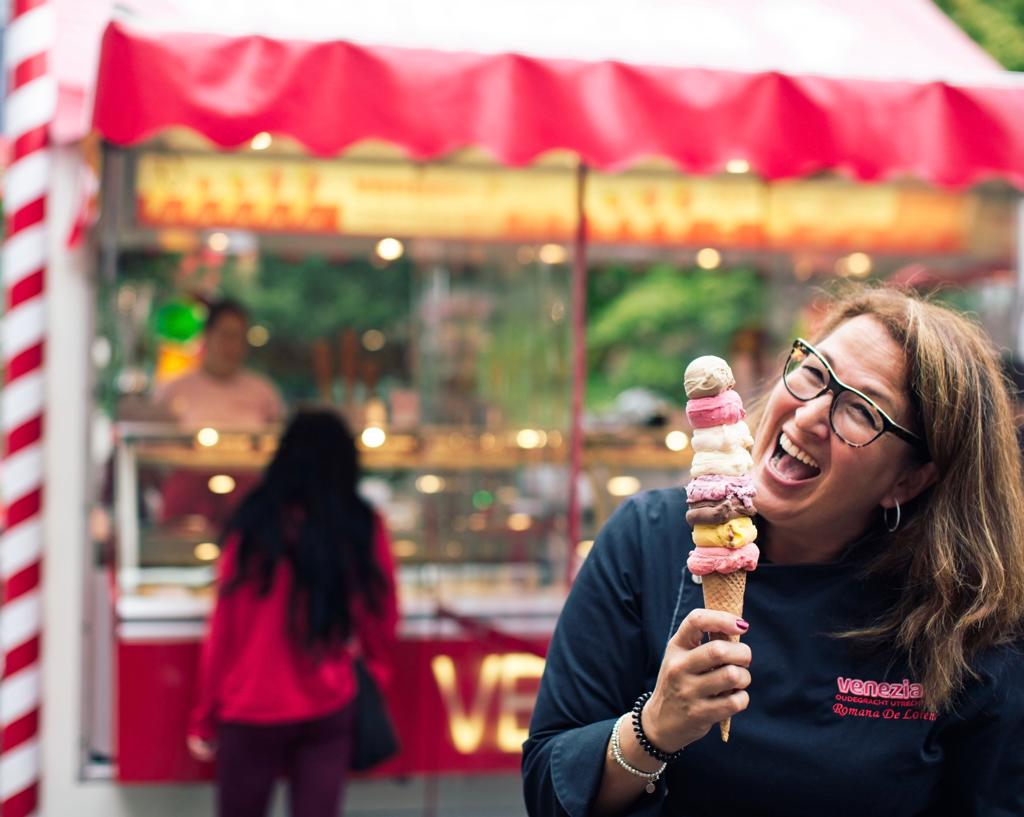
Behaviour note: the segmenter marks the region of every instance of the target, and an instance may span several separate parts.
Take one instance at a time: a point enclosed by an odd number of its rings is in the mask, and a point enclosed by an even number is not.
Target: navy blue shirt
[[[980,678],[971,681],[951,712],[937,715],[923,710],[915,696],[917,680],[899,657],[832,637],[833,633],[864,623],[890,604],[894,589],[864,578],[860,566],[880,540],[868,538],[835,563],[793,566],[763,563],[748,577],[744,613],[751,630],[742,638],[752,648],[750,707],[732,719],[730,743],[722,744],[717,727],[687,748],[653,793],[640,795],[630,815],[686,817],[803,817],[1019,817],[1024,814],[1024,654],[1011,646],[992,650],[976,663]],[[666,643],[688,611],[703,606],[702,590],[684,568],[691,543],[681,489],[642,493],[622,505],[602,530],[569,595],[553,636],[523,756],[524,792],[531,817],[584,817],[598,792],[612,725],[640,694],[654,687]]]

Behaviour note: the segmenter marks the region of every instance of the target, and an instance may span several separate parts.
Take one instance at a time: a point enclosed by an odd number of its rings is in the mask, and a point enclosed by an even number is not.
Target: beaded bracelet
[[[622,752],[619,736],[619,728],[629,715],[624,713],[614,724],[610,741],[611,753],[617,764],[628,773],[647,781],[644,788],[647,793],[653,793],[656,789],[656,784],[667,767],[663,761],[661,766],[656,772],[648,772],[638,769],[627,762]]]
[[[642,710],[645,704],[652,696],[652,692],[648,691],[642,694],[633,705],[632,712],[632,721],[634,733],[639,744],[648,755],[661,762],[667,764],[675,761],[684,753],[682,748],[671,753],[664,752],[653,745],[647,737],[642,727],[641,716]]]

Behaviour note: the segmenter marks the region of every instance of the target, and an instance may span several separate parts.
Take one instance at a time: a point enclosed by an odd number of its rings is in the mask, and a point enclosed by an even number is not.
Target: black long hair
[[[247,495],[226,526],[226,536],[236,532],[240,537],[237,574],[224,590],[230,592],[242,584],[257,583],[260,595],[267,595],[281,558],[291,566],[294,578],[290,606],[290,626],[297,641],[310,651],[337,646],[349,637],[352,627],[351,602],[360,593],[371,611],[380,612],[386,582],[374,552],[374,512],[357,491],[360,473],[357,449],[352,435],[341,417],[330,410],[304,409],[296,413],[283,433],[276,452],[257,487]]]

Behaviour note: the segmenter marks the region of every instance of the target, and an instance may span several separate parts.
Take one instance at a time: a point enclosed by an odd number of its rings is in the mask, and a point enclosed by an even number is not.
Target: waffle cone
[[[747,575],[746,571],[740,570],[727,574],[712,573],[702,577],[702,584],[705,608],[713,610],[728,612],[741,619],[743,612],[743,601]],[[728,742],[731,724],[731,718],[719,722],[722,742]],[[739,642],[740,635],[712,634],[712,638]]]

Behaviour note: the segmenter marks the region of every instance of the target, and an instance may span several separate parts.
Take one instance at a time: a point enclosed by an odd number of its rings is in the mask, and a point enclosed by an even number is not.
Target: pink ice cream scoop
[[[707,474],[695,478],[686,486],[687,502],[691,505],[706,502],[719,502],[728,498],[734,499],[738,503],[747,511],[746,515],[754,515],[756,511],[753,502],[755,495],[755,491],[752,480],[749,476],[728,476]]]
[[[734,424],[745,418],[746,415],[740,395],[734,389],[728,389],[714,396],[691,399],[686,402],[686,414],[693,428],[707,428],[718,426]]]
[[[735,549],[716,547],[696,547],[689,554],[687,561],[687,567],[691,574],[698,576],[704,576],[712,573],[727,574],[740,570],[751,571],[757,567],[759,556],[759,548],[754,544],[749,544],[741,548]]]

